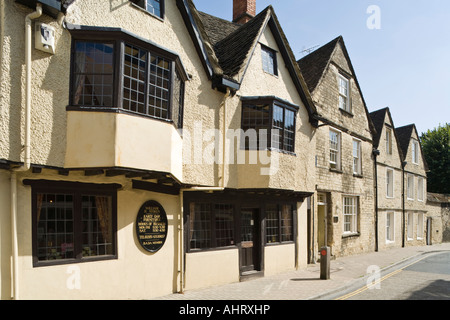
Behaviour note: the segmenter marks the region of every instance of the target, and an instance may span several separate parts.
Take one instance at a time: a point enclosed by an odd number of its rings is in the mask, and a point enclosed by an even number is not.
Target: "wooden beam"
[[[180,193],[180,189],[179,187],[175,187],[164,185],[152,183],[144,181],[137,180],[133,180],[132,183],[133,188],[136,189],[148,191],[165,194],[172,195],[179,195]]]

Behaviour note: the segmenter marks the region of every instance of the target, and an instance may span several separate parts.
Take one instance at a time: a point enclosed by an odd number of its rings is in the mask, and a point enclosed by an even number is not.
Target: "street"
[[[382,274],[377,277],[367,278],[367,284],[357,289],[353,288],[345,292],[341,292],[333,298],[337,300],[450,300],[450,252],[443,253],[431,253],[419,259],[412,261],[386,274]]]

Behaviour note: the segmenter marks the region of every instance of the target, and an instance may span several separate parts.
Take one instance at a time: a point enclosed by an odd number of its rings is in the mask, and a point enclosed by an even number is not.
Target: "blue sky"
[[[386,107],[390,108],[396,128],[415,123],[420,134],[441,124],[450,123],[450,0],[347,0],[343,1],[327,0],[257,0],[257,13],[269,5],[273,6],[297,59],[304,57],[303,50],[323,45],[340,35],[343,37],[370,112]],[[232,0],[213,1],[209,0],[194,0],[197,9],[228,20],[232,19]],[[366,12],[371,5],[376,5],[380,10],[380,29],[368,29],[367,22],[374,14]]]

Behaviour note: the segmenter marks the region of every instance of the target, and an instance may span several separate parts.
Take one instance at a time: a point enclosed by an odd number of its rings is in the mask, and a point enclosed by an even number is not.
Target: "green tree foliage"
[[[443,126],[440,125],[439,127],[422,134],[421,139],[422,149],[430,171],[428,174],[428,192],[450,194],[450,124],[447,123]]]

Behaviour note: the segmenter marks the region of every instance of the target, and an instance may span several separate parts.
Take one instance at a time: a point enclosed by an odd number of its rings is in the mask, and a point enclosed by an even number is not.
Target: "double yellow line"
[[[352,297],[372,288],[377,285],[378,285],[383,281],[395,275],[400,273],[405,269],[410,266],[419,262],[424,259],[428,257],[428,255],[426,255],[426,256],[403,267],[383,277],[372,283],[368,284],[365,286],[355,291],[348,294],[335,299],[336,300],[346,300]]]

